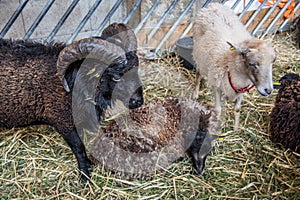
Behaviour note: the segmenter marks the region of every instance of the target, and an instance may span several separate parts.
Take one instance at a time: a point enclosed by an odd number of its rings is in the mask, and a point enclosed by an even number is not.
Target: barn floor
[[[20,129],[4,130],[0,131],[0,199],[290,199],[299,199],[300,193],[300,155],[275,144],[268,139],[268,132],[269,114],[272,108],[276,94],[276,90],[270,98],[263,98],[254,90],[246,95],[241,113],[241,132],[233,133],[233,109],[231,104],[226,105],[225,121],[222,130],[222,135],[226,136],[224,140],[217,143],[207,160],[205,177],[201,177],[191,174],[191,162],[187,159],[173,164],[163,173],[155,175],[152,180],[144,181],[131,181],[119,179],[111,173],[103,170],[102,166],[95,166],[92,175],[92,181],[87,184],[81,183],[78,178],[77,163],[75,158],[67,145],[59,135],[52,129],[45,126],[31,127]],[[141,75],[145,89],[145,97],[148,102],[156,98],[163,98],[167,96],[189,96],[193,90],[194,73],[181,67],[177,57],[168,56],[154,61],[141,61]],[[300,73],[300,51],[295,48],[295,36],[291,34],[274,36],[273,43],[278,55],[274,68],[274,80],[278,80],[283,75],[288,72]],[[200,94],[207,94],[198,101],[210,103],[209,90],[205,89]]]

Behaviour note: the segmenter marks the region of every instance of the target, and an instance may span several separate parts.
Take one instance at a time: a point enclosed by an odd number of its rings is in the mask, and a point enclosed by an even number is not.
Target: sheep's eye
[[[121,81],[121,77],[117,75],[113,76],[112,75],[112,80],[115,82],[120,82]]]
[[[259,65],[257,63],[249,62],[249,66],[255,69],[257,69]]]
[[[127,65],[128,61],[127,60],[123,60],[121,63],[124,65]]]

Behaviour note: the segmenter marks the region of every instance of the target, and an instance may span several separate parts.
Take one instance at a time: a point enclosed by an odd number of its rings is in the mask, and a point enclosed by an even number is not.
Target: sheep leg
[[[197,175],[203,175],[204,173],[205,164],[206,156],[203,158],[200,157],[199,154],[201,146],[201,145],[197,139],[197,137],[193,142],[191,146],[189,148],[187,152],[188,152],[192,160],[193,167],[194,169],[194,173]]]
[[[193,97],[193,99],[197,99],[199,97],[199,93],[201,80],[200,70],[198,69],[196,69],[196,81],[195,85],[196,83],[194,92]]]
[[[218,88],[214,88],[215,92],[215,109],[217,124],[221,125],[222,124],[221,115],[222,110],[221,101],[221,92]]]
[[[215,90],[215,110],[218,117],[220,117],[222,109],[221,104],[221,92],[217,87]]]
[[[87,181],[90,177],[90,173],[89,171],[91,166],[91,162],[88,158],[87,154],[86,153],[85,147],[80,138],[75,128],[69,133],[67,134],[62,134],[63,137],[68,144],[72,150],[77,160],[79,169],[83,174],[82,173],[81,178],[83,181]]]
[[[243,98],[242,96],[238,96],[238,99],[237,97],[234,109],[234,115],[235,119],[234,124],[234,131],[238,131],[239,127],[240,112],[241,104]]]
[[[203,157],[205,158],[200,158],[199,156],[199,152],[196,152],[192,154],[192,161],[194,169],[194,173],[198,175],[203,175],[205,171],[204,168],[205,170],[205,161],[207,156]]]

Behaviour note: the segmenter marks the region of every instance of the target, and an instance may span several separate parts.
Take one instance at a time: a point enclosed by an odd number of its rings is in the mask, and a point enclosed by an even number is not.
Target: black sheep
[[[77,159],[79,168],[85,175],[81,179],[86,180],[90,175],[89,170],[91,163],[87,156],[85,148],[79,136],[78,131],[82,128],[81,121],[89,121],[89,119],[85,119],[88,110],[92,111],[98,115],[95,119],[99,120],[104,110],[116,99],[121,100],[125,105],[131,109],[137,108],[143,104],[143,93],[140,79],[137,72],[139,64],[136,54],[137,42],[134,34],[125,24],[112,24],[108,29],[121,28],[123,38],[119,37],[112,38],[125,46],[121,47],[113,43],[100,38],[88,38],[77,41],[69,45],[58,43],[42,44],[37,42],[31,41],[0,39],[0,116],[0,127],[10,128],[35,124],[47,124],[55,128],[62,136],[71,148]],[[89,91],[92,87],[96,91]],[[130,44],[125,44],[122,42],[130,42]],[[87,100],[87,95],[92,98]],[[89,81],[84,83],[82,80]],[[107,37],[114,35],[105,35]],[[92,95],[88,92],[93,92]],[[88,109],[85,108],[89,105]]]
[[[270,119],[270,123],[269,132],[270,138],[273,142],[281,144],[287,148],[289,148],[294,151],[300,153],[300,79],[299,75],[295,74],[287,74],[280,79],[280,86],[277,86],[279,89],[278,93],[276,97],[275,104],[270,115],[271,121]]]

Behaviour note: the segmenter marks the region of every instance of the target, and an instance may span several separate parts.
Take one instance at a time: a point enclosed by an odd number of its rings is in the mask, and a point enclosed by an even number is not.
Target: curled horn
[[[137,40],[134,32],[126,25],[122,23],[113,23],[103,30],[101,37],[106,38],[111,38],[113,37],[119,39],[124,46],[124,50],[127,52],[133,51],[137,51]]]
[[[63,83],[64,89],[68,92],[70,92],[70,89],[65,77],[65,74],[70,64],[78,60],[85,58],[93,58],[98,60],[108,65],[115,63],[121,63],[126,62],[126,58],[124,50],[116,45],[111,43],[107,41],[96,38],[87,38],[76,41],[69,45],[64,48],[60,53],[57,62],[57,72],[59,76]]]

